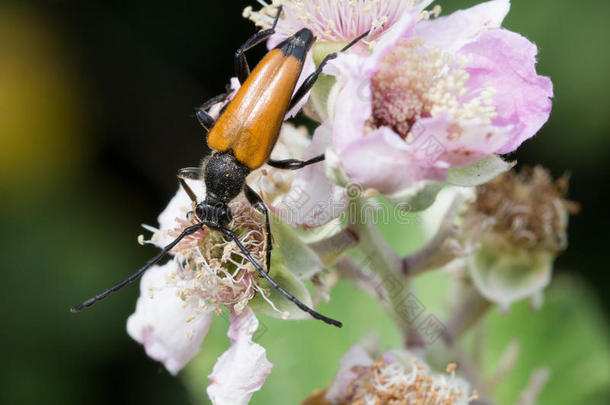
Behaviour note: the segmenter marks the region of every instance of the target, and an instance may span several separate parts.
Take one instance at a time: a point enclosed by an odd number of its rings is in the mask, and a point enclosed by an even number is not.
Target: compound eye
[[[205,211],[203,206],[204,205],[200,204],[196,206],[195,213],[198,219],[200,220],[204,220]]]

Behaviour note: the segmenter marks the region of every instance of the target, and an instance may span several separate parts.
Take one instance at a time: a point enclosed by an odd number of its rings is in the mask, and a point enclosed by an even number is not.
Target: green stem
[[[331,266],[347,251],[357,246],[358,242],[358,235],[353,233],[348,227],[335,234],[327,238],[317,241],[308,244],[309,248],[313,249],[321,259],[325,266]]]
[[[381,290],[386,299],[383,305],[386,310],[406,339],[409,329],[408,319],[401,315],[400,309],[404,306],[404,300],[409,291],[410,279],[402,276],[402,260],[391,247],[381,233],[376,224],[374,216],[375,207],[362,198],[355,198],[349,203],[347,219],[347,229],[358,237],[357,249],[362,254],[362,267],[368,267],[377,278],[377,288]]]
[[[460,296],[458,302],[452,304],[453,309],[452,314],[446,324],[446,332],[444,338],[447,345],[451,346],[460,339],[463,334],[473,326],[483,319],[484,317],[492,307],[492,303],[486,299],[471,285],[463,281],[460,287]]]

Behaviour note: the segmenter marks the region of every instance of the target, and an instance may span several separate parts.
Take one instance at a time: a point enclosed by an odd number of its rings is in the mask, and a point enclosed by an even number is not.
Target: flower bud
[[[470,259],[469,265],[471,277],[482,295],[506,308],[514,301],[532,296],[543,289],[550,281],[553,260],[567,245],[566,231],[569,213],[574,213],[577,209],[577,205],[564,199],[569,179],[565,176],[554,182],[548,171],[538,166],[532,169],[524,169],[519,173],[509,172],[476,189],[476,199],[465,215],[465,227],[473,229],[486,229],[480,236],[481,247]]]

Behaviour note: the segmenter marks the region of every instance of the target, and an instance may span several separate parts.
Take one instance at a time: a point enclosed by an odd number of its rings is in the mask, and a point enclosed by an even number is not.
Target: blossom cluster
[[[549,117],[553,92],[551,80],[536,73],[537,47],[524,36],[501,27],[510,7],[509,0],[493,0],[444,16],[432,0],[275,0],[270,4],[260,0],[261,8],[246,7],[243,15],[262,29],[270,29],[281,5],[283,12],[267,45],[270,49],[302,28],[309,28],[318,39],[305,61],[300,81],[313,72],[323,59],[360,35],[369,34],[347,51],[338,53],[324,68],[323,75],[308,94],[286,118],[301,110],[318,123],[311,136],[305,128],[285,123],[272,155],[273,159],[308,159],[324,153],[325,160],[291,173],[265,165],[246,179],[272,211],[273,257],[266,263],[267,238],[263,216],[241,196],[232,202],[233,219],[229,226],[257,261],[266,265],[271,276],[307,306],[326,298],[339,277],[350,278],[348,272],[334,271],[338,259],[352,247],[375,251],[369,268],[350,274],[361,285],[378,275],[404,276],[406,280],[422,272],[455,263],[480,300],[507,308],[512,302],[538,294],[548,283],[554,257],[566,246],[567,213],[574,207],[565,199],[566,181],[556,182],[540,167],[517,175],[508,171],[515,165],[502,159],[536,134]],[[205,227],[181,241],[172,251],[169,263],[149,269],[141,280],[141,296],[126,326],[130,335],[143,345],[148,355],[176,374],[196,355],[215,315],[229,309],[231,347],[219,358],[211,374],[208,394],[214,405],[247,404],[272,370],[264,348],[252,340],[259,323],[253,311],[284,319],[308,318],[262,279],[234,242],[216,231]],[[306,404],[336,404],[467,404],[478,396],[469,383],[455,375],[455,366],[448,367],[449,376],[433,371],[422,357],[401,349],[374,356],[357,345],[344,357],[333,385],[307,399]],[[424,211],[444,220],[436,226],[428,245],[408,257],[397,258],[365,215],[351,215],[346,208],[379,197],[403,211]],[[185,227],[195,224],[193,203],[181,188],[162,214],[149,242],[161,248],[171,242]],[[206,191],[200,182],[188,181],[201,200]],[[212,116],[222,111],[223,102],[211,108]],[[305,285],[311,279],[316,290],[313,296]],[[232,89],[237,90],[240,84],[233,78]],[[447,195],[453,203],[443,205]]]

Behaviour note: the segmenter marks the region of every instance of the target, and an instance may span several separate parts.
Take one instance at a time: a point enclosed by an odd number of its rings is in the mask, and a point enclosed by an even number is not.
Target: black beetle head
[[[195,210],[196,215],[200,221],[215,224],[221,227],[225,227],[232,219],[231,211],[227,205],[219,202],[206,199],[206,200],[198,204]]]

